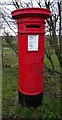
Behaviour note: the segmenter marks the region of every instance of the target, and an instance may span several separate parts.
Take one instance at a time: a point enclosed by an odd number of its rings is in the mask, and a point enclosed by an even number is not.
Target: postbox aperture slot
[[[26,28],[40,28],[40,25],[26,25]]]

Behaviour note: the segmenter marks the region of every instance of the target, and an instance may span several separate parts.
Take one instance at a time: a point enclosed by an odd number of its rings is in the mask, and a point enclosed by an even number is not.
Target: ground
[[[35,118],[36,120],[40,119],[45,120],[43,119],[49,120],[53,120],[51,119],[56,120],[54,119],[59,120],[59,119],[61,120],[60,107],[60,75],[58,74],[53,74],[53,75],[48,73],[47,71],[44,71],[44,90],[43,101],[42,105],[36,108],[32,109],[33,108],[28,108],[20,106],[18,103],[18,93],[17,89],[18,83],[17,84],[18,78],[18,64],[17,66],[18,59],[16,55],[12,49],[3,49],[3,64],[4,62],[3,71],[3,82],[2,80],[3,88],[2,86],[3,92],[2,96],[3,98],[3,104],[2,109],[3,107],[3,116],[2,120],[13,120],[11,119],[16,120],[20,120],[22,118],[28,118],[26,119]],[[59,66],[58,62],[55,58],[57,57],[54,56],[53,58],[56,65],[56,67],[57,69],[59,69]],[[47,58],[44,59],[45,63],[49,65],[49,61],[48,63]],[[58,68],[57,68],[57,67],[58,65]]]

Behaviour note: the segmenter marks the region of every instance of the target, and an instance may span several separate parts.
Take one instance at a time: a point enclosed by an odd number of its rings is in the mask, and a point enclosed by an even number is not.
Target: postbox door
[[[43,35],[39,34],[19,34],[18,48],[19,50],[18,49],[18,54],[19,58],[18,56],[19,66],[19,85],[18,83],[19,87],[19,91],[25,94],[28,94],[29,95],[33,93],[34,94],[39,93],[37,92],[41,93],[43,90],[43,83],[44,77],[43,73],[44,63],[44,33]]]

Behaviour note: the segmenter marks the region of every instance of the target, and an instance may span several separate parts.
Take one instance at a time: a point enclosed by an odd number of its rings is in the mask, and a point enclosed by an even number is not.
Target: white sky
[[[0,6],[1,11],[2,9],[6,11],[9,15],[11,15],[11,11],[15,10],[15,7],[11,5],[6,5],[7,2],[8,4],[13,1],[11,0],[2,0],[4,1],[0,1],[0,3],[4,3],[5,1],[5,4],[2,6]],[[12,33],[8,26],[7,27],[6,23],[4,23],[4,27],[6,24],[5,30],[6,31],[10,33]],[[36,1],[40,1],[38,0],[32,0],[33,1],[33,5],[34,7],[38,7],[38,5]],[[17,0],[17,1],[21,2],[19,1],[29,2],[30,0]],[[0,29],[0,35],[1,35],[3,31],[4,33],[4,30],[2,29]],[[15,29],[16,33],[17,32],[17,28],[16,25],[14,25]],[[44,0],[42,0],[42,6],[43,4],[42,8],[44,5]],[[9,19],[8,17],[8,21],[11,21]],[[50,0],[51,3],[53,0]],[[11,28],[13,25],[12,23]],[[47,1],[49,0],[45,0]],[[58,0],[54,0],[56,1]],[[0,20],[1,20],[1,19],[0,18]]]

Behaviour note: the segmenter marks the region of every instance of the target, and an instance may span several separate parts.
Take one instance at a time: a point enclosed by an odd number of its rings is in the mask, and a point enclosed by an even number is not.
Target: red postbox
[[[45,26],[45,19],[47,19],[50,15],[50,10],[41,8],[21,8],[23,9],[18,9],[12,12],[12,17],[17,20],[18,30],[18,65],[19,77],[18,84],[19,98],[19,102],[21,102],[23,106],[24,105],[28,105],[33,107],[33,106],[35,107],[41,104],[43,94],[43,90],[44,74],[44,38],[45,30],[44,32]]]

